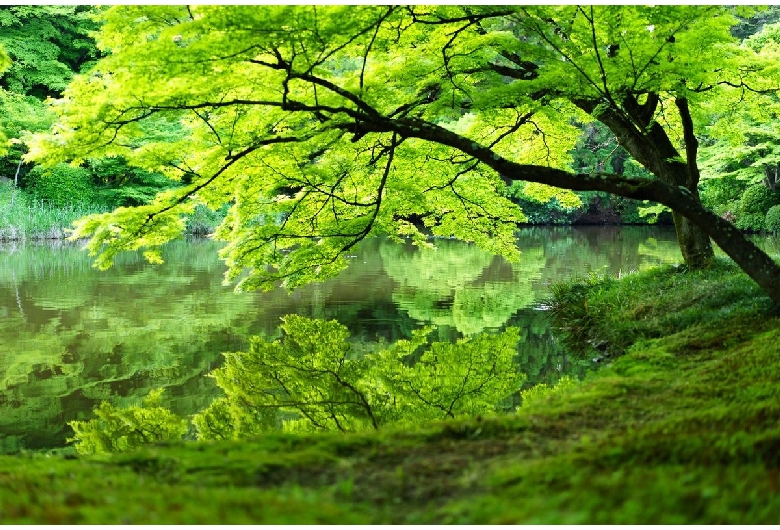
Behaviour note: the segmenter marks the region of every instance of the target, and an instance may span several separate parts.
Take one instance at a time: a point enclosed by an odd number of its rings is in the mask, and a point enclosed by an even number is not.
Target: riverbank
[[[54,206],[43,201],[34,200],[23,192],[15,189],[9,185],[0,182],[0,241],[62,239],[66,238],[66,231],[74,221],[89,214],[102,212],[107,210],[91,203],[81,202],[58,206]]]
[[[588,280],[558,289],[557,314],[566,314],[569,338],[580,336],[581,354],[601,359],[604,367],[579,384],[538,399],[508,416],[441,423],[414,430],[346,435],[270,435],[251,441],[158,445],[127,454],[77,459],[36,454],[0,457],[0,515],[5,523],[493,523],[687,524],[774,523],[780,519],[780,386],[780,361],[777,354],[780,322],[766,298],[734,267],[720,261],[710,272],[689,274],[670,266],[607,281]]]
[[[91,214],[108,212],[114,208],[103,204],[87,201],[77,201],[65,204],[54,204],[49,201],[37,200],[25,192],[6,182],[0,182],[0,241],[51,240],[66,239],[74,221]],[[224,212],[213,212],[200,205],[187,221],[186,235],[202,236],[212,232],[224,217]]]

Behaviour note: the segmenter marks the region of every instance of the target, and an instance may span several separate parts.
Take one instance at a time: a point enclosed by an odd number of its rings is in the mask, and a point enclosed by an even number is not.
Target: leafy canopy
[[[762,30],[743,41],[742,48],[755,52],[756,61],[751,65],[753,69],[760,67],[764,83],[751,83],[750,88],[742,87],[739,105],[734,105],[732,94],[735,88],[726,86],[718,89],[703,108],[711,115],[710,124],[706,129],[707,143],[702,150],[702,171],[704,177],[715,178],[734,177],[754,184],[768,178],[768,184],[774,187],[778,178],[777,169],[780,164],[780,149],[778,141],[777,123],[780,116],[780,102],[778,98],[776,81],[780,75],[780,22],[765,26]]]
[[[512,231],[525,215],[502,194],[506,179],[529,181],[524,193],[573,205],[578,199],[560,187],[611,191],[638,198],[649,179],[594,178],[569,173],[569,154],[580,132],[574,123],[595,119],[623,127],[626,146],[651,128],[661,147],[639,159],[655,174],[684,164],[684,127],[692,106],[725,78],[735,87],[757,76],[754,71],[737,68],[754,51],[736,46],[728,30],[736,19],[722,6],[463,6],[413,7],[368,6],[115,6],[103,14],[98,44],[108,54],[88,73],[77,77],[55,107],[61,118],[51,134],[39,137],[30,158],[50,163],[100,156],[120,156],[147,170],[160,172],[183,186],[162,192],[149,204],[85,218],[76,227],[73,238],[91,237],[88,247],[103,268],[122,250],[156,246],[182,233],[184,217],[199,203],[215,209],[229,203],[229,214],[214,236],[228,242],[222,255],[228,265],[227,280],[240,280],[239,287],[270,289],[281,281],[290,288],[331,276],[346,266],[345,254],[366,237],[381,234],[426,245],[426,233],[472,241],[484,250],[518,259]],[[678,195],[677,184],[663,193]]]

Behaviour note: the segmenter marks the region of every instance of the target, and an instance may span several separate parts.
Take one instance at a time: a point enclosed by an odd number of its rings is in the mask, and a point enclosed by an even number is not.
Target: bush
[[[768,188],[762,184],[756,184],[750,186],[743,192],[736,215],[736,226],[743,230],[760,231],[765,229],[766,215],[769,209],[774,206],[780,204],[780,195],[775,191]]]
[[[765,214],[771,207],[780,203],[780,197],[777,192],[768,188],[762,184],[752,185],[745,189],[740,200],[740,208],[743,213],[748,214]]]
[[[75,203],[93,202],[94,192],[91,173],[86,169],[65,164],[59,164],[53,168],[45,168],[41,166],[34,167],[26,176],[26,186],[32,197],[36,200],[48,203],[52,206],[62,206]]]
[[[769,209],[766,215],[765,222],[765,229],[774,233],[780,232],[780,205],[775,205]]]
[[[757,232],[762,231],[765,225],[765,214],[761,213],[750,213],[748,214],[742,213],[737,215],[734,225],[741,230]]]

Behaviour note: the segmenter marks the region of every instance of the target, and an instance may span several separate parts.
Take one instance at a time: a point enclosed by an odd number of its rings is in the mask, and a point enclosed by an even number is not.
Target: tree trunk
[[[710,236],[695,224],[681,214],[672,212],[677,239],[684,261],[689,268],[696,269],[702,269],[707,267],[711,264],[714,257],[714,253],[710,241]]]

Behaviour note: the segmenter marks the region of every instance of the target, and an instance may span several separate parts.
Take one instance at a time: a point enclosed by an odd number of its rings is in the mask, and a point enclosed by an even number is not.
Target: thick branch
[[[676,98],[675,103],[680,113],[683,129],[686,154],[686,160],[688,171],[688,180],[687,187],[692,190],[697,188],[700,176],[697,163],[698,141],[694,133],[694,127],[688,104],[687,98]]]

